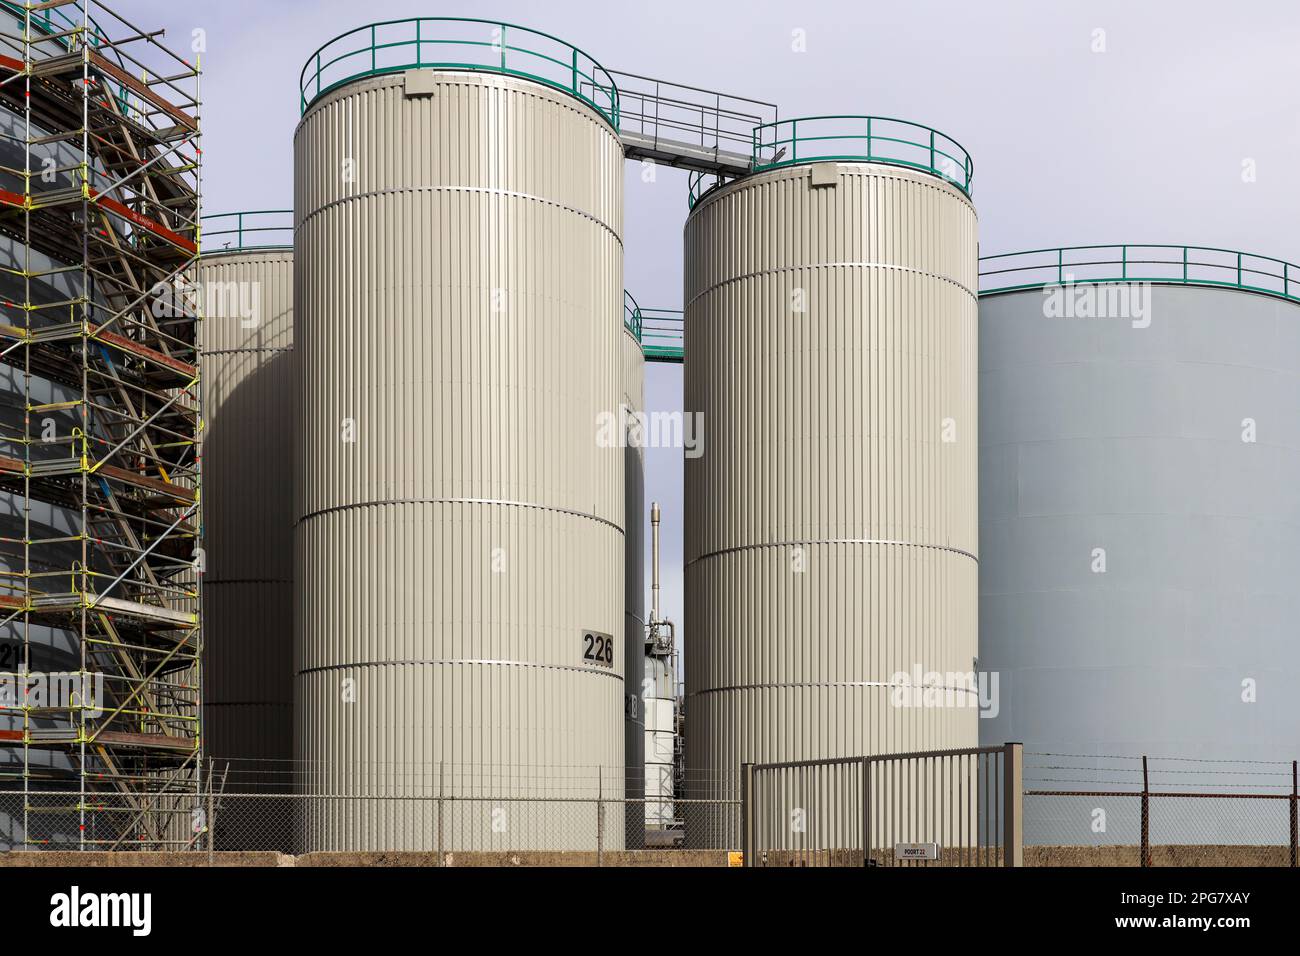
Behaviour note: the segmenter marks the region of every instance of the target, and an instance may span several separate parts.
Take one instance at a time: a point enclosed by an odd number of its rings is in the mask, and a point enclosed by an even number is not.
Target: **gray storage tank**
[[[293,675],[293,467],[290,453],[294,425],[292,211],[281,210],[223,214],[205,217],[199,276],[204,308],[200,328],[205,405],[204,478],[206,571],[203,582],[203,608],[205,620],[203,722],[204,752],[228,778],[227,791],[291,791]],[[266,832],[282,840],[289,832],[286,800],[261,803],[257,815],[285,815],[285,822],[267,826]]]
[[[300,833],[307,849],[595,849],[598,838],[595,804],[573,798],[620,797],[624,786],[624,467],[621,441],[599,441],[601,422],[618,414],[621,383],[623,152],[617,133],[617,91],[607,74],[584,53],[542,34],[498,23],[423,19],[363,28],[329,42],[304,70],[303,117],[295,136],[297,320],[301,415],[296,507],[298,753],[311,770],[311,790],[350,798],[308,802]],[[603,819],[605,848],[619,848],[624,837],[621,804],[610,804]],[[440,821],[430,802],[385,798],[456,796]]]
[[[1297,646],[1300,496],[1300,267],[1264,257],[1194,247],[1120,245],[1042,250],[982,258],[980,311],[981,667],[1000,675],[999,716],[980,722],[984,742],[1024,741],[1028,778],[1037,764],[1064,763],[1036,753],[1069,754],[1072,772],[1037,773],[1059,779],[1110,782],[1118,789],[1141,789],[1139,756],[1278,761],[1287,788],[1300,730],[1300,651]],[[1195,842],[1217,842],[1241,807],[1203,800],[1185,819],[1204,822]],[[1094,836],[1062,809],[1052,818],[1026,820],[1030,843]],[[1216,774],[1216,785],[1241,784],[1245,777]]]
[[[894,705],[899,673],[970,674],[976,650],[977,590],[976,441],[976,214],[968,195],[972,165],[959,145],[930,129],[875,117],[790,119],[757,130],[756,173],[708,191],[696,200],[685,229],[685,408],[703,417],[703,455],[686,459],[686,737],[690,797],[729,797],[740,764],[974,746],[977,736],[974,706],[931,708]],[[688,841],[735,846],[736,834],[704,813],[688,816]]]

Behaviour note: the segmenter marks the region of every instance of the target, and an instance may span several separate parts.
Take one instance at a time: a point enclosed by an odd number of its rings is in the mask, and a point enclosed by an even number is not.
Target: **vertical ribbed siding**
[[[892,707],[889,682],[896,671],[970,672],[974,666],[977,615],[976,216],[967,198],[933,177],[887,167],[843,163],[834,187],[812,187],[806,165],[760,174],[721,188],[694,209],[686,228],[685,407],[704,416],[704,454],[686,462],[686,669],[689,719],[688,764],[700,780],[743,763],[975,745],[976,710]],[[956,441],[943,442],[945,419],[951,419]],[[795,290],[802,290],[806,312],[796,311]]]
[[[275,771],[275,779],[263,778],[258,786],[287,785],[284,767],[250,761],[286,761],[292,758],[293,540],[292,457],[284,452],[293,439],[295,393],[292,369],[293,325],[293,253],[289,249],[208,254],[199,262],[202,289],[212,290],[200,329],[205,410],[204,471],[204,543],[207,565],[204,581],[204,753],[230,765],[241,781],[251,782],[250,772]]]
[[[645,497],[644,449],[630,440],[624,452],[625,524],[625,578],[624,619],[625,636],[624,681],[625,686],[624,755],[626,771],[626,797],[640,800],[645,794],[644,737],[647,699],[643,691],[645,676],[645,588],[644,531],[647,519]],[[644,412],[645,359],[640,343],[625,328],[621,341],[622,401],[631,413]],[[630,806],[626,815],[626,837],[628,849],[642,846],[645,817],[638,806]]]
[[[297,304],[302,407],[297,502],[299,752],[317,776],[311,785],[353,794],[471,796],[443,826],[446,848],[595,847],[595,805],[494,805],[488,797],[619,795],[624,787],[624,466],[621,448],[597,446],[598,414],[616,414],[621,394],[622,150],[613,130],[579,101],[546,87],[503,76],[438,72],[432,96],[406,97],[401,74],[352,83],[313,104],[296,135]],[[304,822],[308,848],[429,849],[438,845],[436,827],[413,806],[359,800],[321,803]],[[615,665],[607,670],[582,661],[583,628],[614,635]],[[605,815],[605,846],[620,845],[624,823],[611,807]],[[355,426],[355,442],[344,442],[345,419]]]

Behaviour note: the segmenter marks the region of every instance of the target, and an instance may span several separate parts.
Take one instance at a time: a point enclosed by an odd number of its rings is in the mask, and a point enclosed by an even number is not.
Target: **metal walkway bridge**
[[[627,158],[705,173],[734,177],[748,173],[752,163],[754,129],[760,125],[775,122],[778,118],[775,104],[623,72],[610,71],[618,86],[620,109],[620,134]]]
[[[731,179],[749,173],[753,160],[755,127],[778,121],[778,107],[774,104],[624,72],[609,71],[618,87],[621,138],[627,158]],[[683,323],[681,310],[639,309],[627,318],[641,341],[647,361],[678,364],[683,362]]]

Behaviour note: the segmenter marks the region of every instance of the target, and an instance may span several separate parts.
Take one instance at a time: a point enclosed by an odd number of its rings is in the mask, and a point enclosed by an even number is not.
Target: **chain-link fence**
[[[402,852],[431,853],[598,853],[625,850],[685,848],[684,837],[667,836],[629,826],[660,803],[642,798],[443,796],[384,797],[329,794],[260,795],[223,793],[212,815],[214,845],[221,850],[271,850],[294,854],[318,852],[343,853]],[[691,849],[727,849],[735,846],[733,834],[739,832],[739,806],[736,801],[674,800],[678,832],[705,826],[713,828],[712,837]]]
[[[154,793],[88,792],[43,788],[24,791],[0,790],[0,850],[112,850],[185,851],[200,848],[205,828],[203,802],[196,792],[167,791]]]
[[[731,850],[739,847],[740,811],[734,772],[695,771],[676,780],[621,773],[598,767],[418,765],[367,765],[348,768],[284,761],[213,761],[202,788],[187,794],[172,794],[145,803],[114,793],[87,793],[48,786],[0,791],[0,850],[68,849],[308,853],[573,853],[598,855],[615,851],[687,849],[702,850]],[[99,832],[131,833],[128,839],[97,840]],[[686,797],[695,788],[721,795],[708,798]]]
[[[643,779],[602,768],[422,765],[327,767],[289,761],[215,761],[206,768],[202,788],[142,795],[60,788],[57,781],[29,781],[25,790],[10,780],[0,792],[0,850],[116,850],[373,854],[401,852],[427,855],[429,865],[459,854],[461,861],[508,862],[529,853],[533,861],[612,865],[637,861],[620,853],[629,850],[731,851],[744,846],[740,768]],[[1297,862],[1297,773],[1295,763],[1059,754],[1025,751],[1023,762],[1023,858],[1025,866],[1295,866]],[[861,801],[860,766],[852,773],[809,790],[792,803],[770,787],[758,793],[759,809],[781,810],[780,822],[810,820],[797,845],[803,865],[825,865],[808,847],[857,846],[857,853],[821,854],[833,862],[863,865],[863,844],[896,855],[898,843],[935,844],[942,865],[961,858],[962,847],[988,848],[995,866],[999,840],[967,839],[955,824],[887,828],[863,841],[863,828],[884,821],[929,821],[937,793],[964,795],[967,775],[917,766],[918,777],[896,776],[869,805]],[[1007,793],[993,788],[990,806],[1000,806]],[[978,834],[988,815],[971,809]],[[715,853],[692,861],[714,863],[727,857]],[[758,849],[788,850],[770,839]]]
[[[1025,865],[1064,866],[1297,866],[1297,768],[1295,762],[1143,757],[1026,752],[1025,797]]]

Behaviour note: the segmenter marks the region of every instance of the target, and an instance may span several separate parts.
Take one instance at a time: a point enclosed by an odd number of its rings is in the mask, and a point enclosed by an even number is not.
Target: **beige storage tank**
[[[685,230],[685,408],[702,416],[703,454],[685,463],[687,756],[690,797],[729,797],[741,764],[976,746],[976,695],[959,689],[943,706],[924,706],[907,688],[935,673],[945,688],[972,675],[977,633],[977,222],[969,191],[971,163],[958,144],[925,128],[877,117],[785,120],[758,130],[757,172],[696,197]],[[688,840],[694,845],[736,845],[735,815],[688,814]]]
[[[229,770],[228,791],[292,790],[289,762],[292,758],[293,648],[293,467],[289,453],[294,428],[292,211],[269,211],[204,217],[204,246],[199,272],[204,318],[200,326],[205,409],[204,472],[204,542],[206,569],[203,582],[204,646],[203,745],[220,773]],[[257,813],[284,815],[284,823],[266,827],[267,836],[282,840],[289,834],[287,802],[269,801]]]
[[[300,831],[306,850],[478,850],[619,848],[624,841],[621,803],[597,813],[595,797],[621,798],[624,786],[624,451],[618,435],[621,365],[623,159],[612,80],[589,59],[565,45],[562,71],[552,78],[525,55],[557,41],[512,26],[503,38],[496,23],[413,20],[348,34],[326,45],[304,72],[304,116],[295,134],[297,325],[301,410],[296,500],[298,754],[311,770],[305,789],[340,796],[306,803]],[[450,68],[429,58],[454,60],[491,53],[481,71]]]

